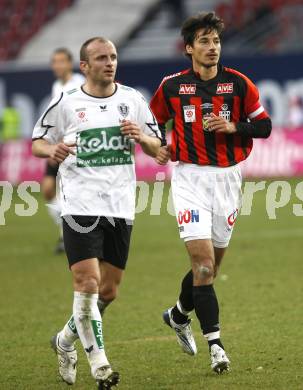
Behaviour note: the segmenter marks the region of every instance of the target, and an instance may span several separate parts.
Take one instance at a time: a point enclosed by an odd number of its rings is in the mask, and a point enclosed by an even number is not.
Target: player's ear
[[[192,54],[193,52],[193,47],[191,45],[187,44],[185,47],[187,55],[188,54]]]
[[[80,61],[79,68],[80,66],[80,70],[83,71],[81,72],[85,74],[87,69],[87,65],[88,65],[87,61]]]

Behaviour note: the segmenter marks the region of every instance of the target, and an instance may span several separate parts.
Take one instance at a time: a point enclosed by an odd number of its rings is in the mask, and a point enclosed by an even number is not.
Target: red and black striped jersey
[[[217,76],[204,82],[191,68],[164,78],[151,101],[151,108],[162,130],[169,119],[173,119],[172,140],[171,150],[172,160],[202,165],[211,165],[225,167],[234,165],[247,158],[251,151],[253,143],[252,138],[238,132],[230,134],[211,132],[207,130],[207,119],[211,112],[235,123],[253,121],[268,118],[268,115],[259,100],[259,93],[257,88],[249,78],[235,70],[219,65]]]

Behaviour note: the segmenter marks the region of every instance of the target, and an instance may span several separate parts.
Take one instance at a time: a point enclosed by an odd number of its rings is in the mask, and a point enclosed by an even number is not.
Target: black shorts
[[[52,165],[48,162],[47,161],[46,169],[44,175],[45,176],[52,176],[52,177],[56,178],[58,172],[59,166],[59,164]]]
[[[92,216],[77,216],[73,215],[72,218],[76,223],[90,231],[86,232],[82,232],[73,228],[73,224],[66,221],[71,216],[63,217],[63,232],[64,244],[66,253],[70,267],[79,261],[91,258],[97,258],[103,260],[120,269],[125,269],[128,256],[132,226],[131,224],[127,223],[125,219],[117,218],[112,218]],[[92,230],[87,228],[93,227],[91,226],[96,225]]]

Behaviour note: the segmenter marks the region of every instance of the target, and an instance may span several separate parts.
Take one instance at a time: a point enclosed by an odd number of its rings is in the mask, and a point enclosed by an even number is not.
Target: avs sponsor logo
[[[228,109],[228,104],[224,104],[221,106],[221,110],[219,112],[219,116],[228,121],[230,121],[230,116],[231,112]]]
[[[216,93],[219,94],[233,93],[233,83],[218,83]]]
[[[189,123],[190,122],[195,122],[196,120],[196,116],[195,105],[189,105],[187,106],[183,106],[184,116],[184,118],[185,122]]]
[[[179,210],[178,217],[178,223],[179,225],[191,223],[199,222],[199,210],[192,210],[186,209],[188,210],[180,211]]]
[[[227,222],[230,228],[227,230],[231,230],[231,229],[235,223],[236,220],[238,215],[239,211],[240,210],[236,209],[228,216],[227,221]]]
[[[179,94],[195,94],[196,92],[196,84],[180,84],[179,90]]]

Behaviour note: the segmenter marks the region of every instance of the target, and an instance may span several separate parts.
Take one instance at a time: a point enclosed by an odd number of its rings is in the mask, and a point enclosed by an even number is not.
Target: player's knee
[[[75,274],[74,275],[74,285],[75,291],[77,291],[89,293],[94,293],[98,292],[100,280],[99,279],[99,275],[95,274],[77,273]]]
[[[102,286],[99,291],[99,293],[100,299],[106,302],[111,302],[116,299],[116,298],[118,294],[118,289],[117,285],[113,284],[108,284],[103,286]]]
[[[196,283],[200,283],[212,281],[213,277],[214,279],[215,271],[213,262],[210,258],[209,260],[204,259],[204,261],[193,263],[193,272],[194,280]]]

